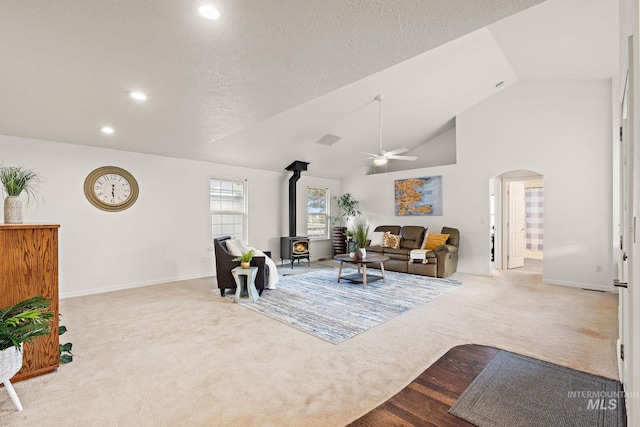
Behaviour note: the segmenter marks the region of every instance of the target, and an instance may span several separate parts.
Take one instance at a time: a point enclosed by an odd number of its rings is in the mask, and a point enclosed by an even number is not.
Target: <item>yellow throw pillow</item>
[[[401,236],[392,234],[389,232],[385,232],[383,236],[383,242],[382,247],[389,248],[398,249],[400,245],[400,242]]]
[[[435,250],[439,246],[445,244],[448,239],[450,235],[448,234],[427,233],[427,237],[423,249],[430,250]]]

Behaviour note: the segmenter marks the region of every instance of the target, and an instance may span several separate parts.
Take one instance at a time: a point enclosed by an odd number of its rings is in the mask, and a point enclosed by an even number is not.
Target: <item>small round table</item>
[[[386,283],[383,263],[391,259],[387,256],[373,253],[367,253],[367,256],[361,259],[351,258],[349,254],[334,255],[334,259],[341,262],[338,277],[338,284],[342,278],[343,279],[356,283],[362,283],[365,289],[368,281],[369,282],[382,279]],[[343,264],[346,262],[358,265],[358,273],[343,276],[342,273]],[[380,264],[381,276],[375,275],[367,275],[367,264]]]

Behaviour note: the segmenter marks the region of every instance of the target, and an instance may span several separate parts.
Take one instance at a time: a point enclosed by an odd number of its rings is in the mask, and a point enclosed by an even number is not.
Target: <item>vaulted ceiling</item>
[[[339,179],[352,169],[370,165],[359,151],[378,151],[378,105],[374,97],[383,92],[383,140],[386,151],[403,146],[412,150],[453,126],[455,115],[521,80],[609,78],[617,74],[618,7],[616,0],[349,0],[211,0],[221,13],[219,21],[205,21],[193,11],[201,1],[149,0],[108,1],[96,0],[4,0],[0,4],[0,134],[10,135],[280,171],[295,159],[310,162],[308,174]],[[126,93],[136,90],[145,92],[149,99],[140,103],[129,98]],[[340,137],[330,148],[316,142],[328,133]],[[112,135],[101,134],[100,127],[110,125],[116,130]],[[410,168],[420,163],[403,162]]]

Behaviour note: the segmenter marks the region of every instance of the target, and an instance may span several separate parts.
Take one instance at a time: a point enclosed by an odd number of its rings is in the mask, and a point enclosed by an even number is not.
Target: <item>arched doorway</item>
[[[529,170],[511,170],[495,176],[490,181],[490,232],[491,240],[490,269],[509,270],[523,270],[542,274],[544,247],[544,184],[543,175],[537,172]]]

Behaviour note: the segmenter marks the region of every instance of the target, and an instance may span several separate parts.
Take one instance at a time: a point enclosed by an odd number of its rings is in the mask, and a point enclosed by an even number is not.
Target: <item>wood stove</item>
[[[296,236],[292,237],[281,237],[281,257],[284,263],[285,259],[290,261],[291,266],[293,269],[293,262],[298,259],[298,265],[301,259],[306,259],[309,266],[310,264],[310,241],[308,237],[304,236]]]
[[[284,260],[289,260],[292,268],[296,259],[299,265],[300,259],[306,259],[310,267],[310,239],[306,236],[296,236],[296,184],[300,177],[302,171],[306,171],[308,163],[300,161],[295,161],[285,169],[294,173],[289,181],[289,236],[281,237],[280,249],[282,262],[284,266]]]

